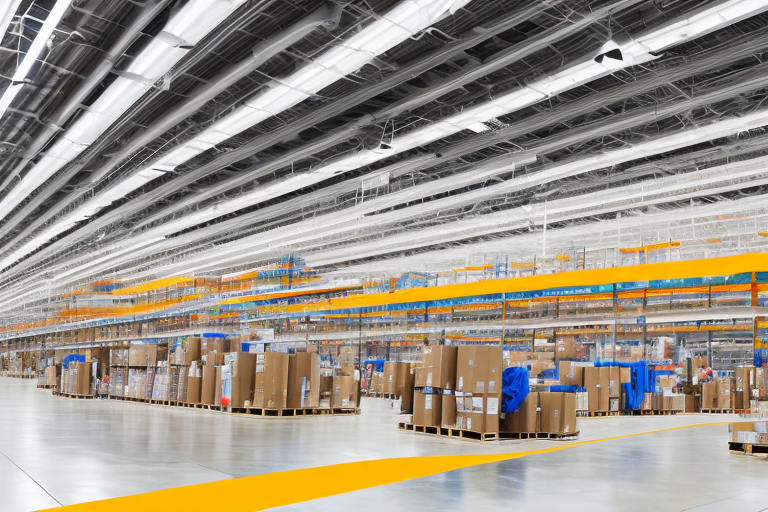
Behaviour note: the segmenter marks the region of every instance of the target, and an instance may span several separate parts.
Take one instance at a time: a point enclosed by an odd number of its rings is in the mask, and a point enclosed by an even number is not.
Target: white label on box
[[[485,385],[484,381],[478,381],[476,384],[476,388],[475,393],[485,393]]]
[[[393,378],[393,377],[390,373],[389,378],[389,382],[392,382]]]
[[[432,387],[432,383],[433,375],[431,371],[427,373],[426,386],[427,387]]]
[[[488,398],[487,401],[487,414],[490,415],[494,415],[498,414],[498,409],[499,399],[495,397],[493,398]]]
[[[467,417],[469,418],[466,418],[466,422],[467,426],[466,428],[470,430],[472,429],[472,421],[471,417]]]
[[[432,396],[431,394],[425,396],[425,410],[432,410]]]
[[[489,381],[488,384],[488,393],[491,394],[495,393],[496,392],[495,387],[495,381]]]
[[[458,389],[459,391],[463,391],[463,377],[459,377],[458,384]]]
[[[473,397],[472,400],[472,411],[474,412],[478,412],[482,413],[483,411],[483,397]]]
[[[265,365],[263,364],[257,364],[256,366],[255,373],[264,373],[265,369]]]
[[[474,365],[474,362],[471,358],[468,362],[468,366],[471,367],[475,366]]]

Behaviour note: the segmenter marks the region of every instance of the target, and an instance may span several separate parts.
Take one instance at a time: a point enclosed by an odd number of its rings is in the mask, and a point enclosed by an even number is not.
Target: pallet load
[[[702,413],[712,413],[733,412],[732,392],[733,386],[733,378],[719,378],[715,381],[702,383]]]
[[[283,409],[287,408],[289,358],[287,354],[275,352],[269,352],[257,355],[255,370],[254,407],[262,409]]]
[[[410,368],[410,363],[404,362],[393,362],[389,361],[384,363],[384,375],[383,394],[385,398],[397,399],[402,397],[403,390],[406,390],[408,377],[406,376],[411,373]]]
[[[369,395],[378,397],[383,394],[384,386],[384,372],[373,372],[371,385],[369,391]]]
[[[60,393],[65,396],[78,397],[91,397],[91,364],[85,362],[71,361],[66,369],[62,370]]]
[[[482,434],[497,434],[499,430],[499,415],[502,387],[502,348],[497,346],[459,346],[457,358],[456,394],[456,428]]]
[[[415,387],[413,403],[413,424],[431,427],[449,426],[453,428],[456,418],[456,409],[455,388],[457,365],[458,348],[451,346],[425,347],[422,357],[422,367],[415,372]]]
[[[729,425],[729,452],[734,453],[758,456],[768,458],[768,421],[754,421],[750,422],[734,422]]]
[[[587,390],[588,396],[588,416],[608,415],[610,410],[611,376],[610,367],[584,367],[584,386]]]

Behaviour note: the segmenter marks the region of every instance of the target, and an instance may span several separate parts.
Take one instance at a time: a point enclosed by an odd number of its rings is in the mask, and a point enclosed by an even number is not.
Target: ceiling
[[[683,259],[765,249],[768,215],[762,196],[768,187],[767,110],[768,2],[751,0],[586,1],[380,0],[337,2],[274,0],[111,0],[10,0],[0,7],[0,271],[0,302],[7,306],[106,277],[143,280],[179,274],[212,275],[258,266],[288,253],[301,253],[308,265],[330,276],[385,276],[415,270],[440,270],[503,256],[518,261],[581,250],[607,251],[676,239]]]

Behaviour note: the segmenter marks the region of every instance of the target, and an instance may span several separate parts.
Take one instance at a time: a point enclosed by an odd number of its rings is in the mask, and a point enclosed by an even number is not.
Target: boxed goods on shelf
[[[189,366],[194,361],[200,360],[201,356],[201,339],[197,337],[187,337],[184,341],[182,346],[176,348],[170,355],[170,363],[174,365]]]
[[[254,398],[253,406],[259,408],[284,409],[287,405],[287,396],[289,356],[283,353],[273,352],[268,352],[261,354],[256,354]]]
[[[151,366],[155,366],[157,362],[157,345],[131,345],[129,352],[129,366],[144,367]]]
[[[559,361],[559,380],[562,385],[584,387],[584,363],[579,363],[571,361]]]
[[[108,390],[109,395],[120,397],[126,396],[128,379],[128,373],[126,368],[122,367],[113,367],[110,373],[109,392]]]
[[[110,352],[110,366],[129,366],[129,349],[111,349]]]

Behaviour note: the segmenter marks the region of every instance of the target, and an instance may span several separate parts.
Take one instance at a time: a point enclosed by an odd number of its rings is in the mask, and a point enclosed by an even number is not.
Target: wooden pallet
[[[57,386],[55,385],[38,384],[36,389],[56,389]]]
[[[580,432],[564,433],[517,433],[503,432],[481,433],[463,429],[429,426],[423,426],[405,422],[398,422],[398,429],[412,432],[440,437],[447,437],[472,440],[484,441],[539,439],[572,439],[577,437]]]
[[[72,394],[64,393],[57,391],[53,391],[53,395],[67,398],[76,399],[92,399],[95,397],[92,395],[84,395]]]
[[[736,414],[752,414],[752,410],[750,409],[734,409],[733,413],[734,412]]]
[[[625,415],[635,416],[652,415],[654,411],[649,409],[636,409],[632,410],[627,410],[623,411]]]
[[[387,399],[391,399],[393,400],[399,398],[395,395],[397,394],[389,393],[383,393],[382,392],[381,397]]]
[[[745,455],[750,455],[763,458],[768,458],[768,445],[754,444],[733,442],[729,442],[729,452],[731,453]]]
[[[580,417],[603,417],[618,416],[621,414],[620,411],[596,411],[592,412],[586,411],[580,411],[581,413]],[[579,415],[577,412],[577,418]]]
[[[702,409],[702,414],[731,414],[733,413],[733,409]]]
[[[360,409],[354,408],[297,408],[293,409],[257,408],[233,408],[232,413],[251,415],[266,417],[298,417],[307,416],[330,415],[355,415],[360,413]]]
[[[669,410],[652,410],[653,415],[673,415],[677,414],[683,411]]]
[[[34,375],[8,375],[9,378],[31,379],[35,379],[38,377]]]

